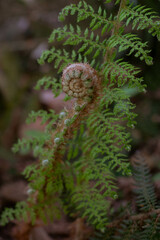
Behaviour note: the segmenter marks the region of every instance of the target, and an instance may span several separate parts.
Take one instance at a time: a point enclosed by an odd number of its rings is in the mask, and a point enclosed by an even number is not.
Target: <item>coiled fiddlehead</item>
[[[70,65],[64,69],[62,77],[62,87],[64,92],[68,94],[68,95],[78,99],[81,98],[92,95],[93,91],[95,90],[94,87],[96,88],[96,84],[98,80],[98,76],[96,71],[92,68],[91,68],[89,64],[81,63],[76,63]]]

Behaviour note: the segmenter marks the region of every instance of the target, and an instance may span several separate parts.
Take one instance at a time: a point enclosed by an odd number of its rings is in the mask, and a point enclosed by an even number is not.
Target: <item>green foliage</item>
[[[23,215],[23,217],[26,221],[27,219],[27,215],[26,217],[27,210],[26,212],[27,208],[27,204],[24,202],[19,202],[18,204],[17,202],[15,209],[7,208],[6,208],[1,217],[1,225],[3,226],[8,223],[8,221],[14,220],[15,218],[20,221]]]
[[[145,161],[146,160],[141,157],[137,158],[138,161],[134,164],[136,164],[134,172],[134,177],[136,181],[137,187],[136,186],[137,200],[137,204],[141,209],[143,211],[150,211],[155,208],[156,204],[156,197],[153,184],[152,183],[151,175],[150,175],[148,166],[146,165]]]
[[[25,139],[18,140],[17,145],[16,143],[12,149],[14,153],[17,153],[19,151],[24,152],[24,153],[29,151],[31,148],[34,149],[38,146],[39,147],[41,146],[42,147],[49,138],[50,137],[46,135],[48,134],[42,133],[43,134],[38,134],[36,137],[34,132],[34,136],[33,138]]]
[[[100,42],[99,34],[95,36],[93,32],[90,33],[90,31],[87,27],[85,30],[83,36],[82,33],[83,32],[81,29],[77,24],[76,29],[70,24],[68,28],[68,26],[64,26],[64,28],[59,28],[54,30],[51,35],[49,39],[50,44],[51,43],[56,40],[59,41],[60,41],[64,40],[63,45],[77,45],[81,44],[81,46],[78,50],[78,52],[80,55],[81,57],[81,52],[83,52],[83,56],[86,56],[92,54],[94,50],[95,54],[93,55],[93,59],[98,57],[101,52],[104,56],[105,55],[106,49],[106,40],[102,40],[104,41]],[[53,54],[48,58],[48,62],[53,61],[56,56],[57,55]],[[59,61],[57,56],[57,58],[58,64],[56,61],[56,67],[58,66],[61,60],[59,56],[59,59]],[[72,57],[72,59],[75,60],[76,54],[73,56]],[[58,50],[59,52],[61,55],[61,51]],[[44,59],[45,59],[43,56],[41,57]],[[72,52],[72,55],[73,55],[74,52]],[[59,72],[61,69],[60,67],[60,69]]]
[[[114,225],[109,227],[104,231],[96,231],[94,237],[89,238],[92,240],[112,240],[110,239],[117,240],[122,240],[120,239],[129,240],[134,240],[138,239],[143,240],[158,240],[160,236],[159,232],[160,226],[160,217],[159,215],[160,211],[159,207],[156,202],[157,201],[154,189],[154,185],[152,183],[151,177],[148,166],[147,167],[146,161],[140,154],[136,154],[133,165],[133,172],[135,183],[135,189],[134,194],[135,192],[137,196],[136,209],[133,210],[131,206],[127,207],[127,210],[123,209],[122,213],[121,218],[117,219],[117,217]],[[140,213],[135,210],[140,210]]]
[[[58,69],[58,73],[62,71],[64,67],[65,67],[70,63],[72,63],[74,59],[76,55],[74,51],[72,53],[72,58],[69,58],[69,53],[65,50],[63,48],[63,51],[59,49],[57,51],[54,46],[51,50],[47,50],[43,52],[39,60],[38,61],[39,64],[44,64],[47,59],[48,64],[49,63],[51,63],[54,59],[55,61],[54,67],[57,69]],[[41,79],[42,83],[47,81],[48,83],[47,79],[44,78],[42,81]],[[59,67],[60,65],[61,67],[61,68]],[[73,60],[72,59],[73,57]]]
[[[131,6],[124,8],[121,13],[121,20],[122,20],[126,19],[126,23],[125,21],[126,26],[131,23],[132,23],[132,29],[136,28],[138,30],[143,30],[147,28],[149,28],[149,31],[147,31],[153,35],[151,36],[157,36],[157,37],[160,42],[160,31],[159,16],[156,16],[156,14],[151,8],[147,8],[144,6],[138,5],[134,7]]]
[[[128,55],[130,55],[134,52],[137,52],[133,55],[136,57],[139,57],[141,61],[142,60],[145,60],[146,64],[151,65],[153,64],[152,59],[153,58],[149,56],[148,53],[150,53],[150,50],[147,50],[143,49],[147,46],[147,42],[143,43],[142,42],[140,38],[135,34],[128,33],[124,35],[115,35],[110,37],[108,41],[108,46],[109,48],[113,48],[118,45],[119,45],[118,51],[120,52],[126,50],[130,48]]]
[[[101,93],[96,100],[95,106],[85,116],[81,116],[81,108],[79,111],[79,115],[75,114],[72,119],[67,118],[68,111],[64,110],[63,114],[57,115],[51,109],[49,112],[42,110],[30,113],[27,123],[34,122],[37,118],[41,118],[42,124],[46,124],[46,129],[44,133],[41,133],[31,138],[19,140],[13,149],[15,153],[20,150],[24,151],[32,149],[35,156],[39,158],[39,163],[26,168],[23,173],[29,182],[30,189],[33,190],[21,214],[21,205],[17,206],[16,210],[10,210],[6,209],[2,215],[2,224],[4,224],[20,215],[23,217],[26,212],[30,215],[33,224],[38,216],[46,222],[48,217],[52,218],[59,215],[62,207],[71,215],[75,212],[86,219],[92,225],[103,232],[110,219],[107,213],[109,211],[112,201],[118,197],[116,182],[116,174],[131,176],[131,171],[127,153],[131,148],[131,138],[127,128],[134,128],[136,123],[135,119],[136,115],[133,111],[135,107],[125,89],[137,89],[140,93],[145,90],[143,79],[140,75],[140,69],[127,62],[122,59],[117,59],[119,55],[118,52],[129,55],[134,54],[135,57],[145,61],[149,66],[153,63],[151,55],[149,57],[150,50],[146,49],[147,42],[143,43],[137,34],[127,33],[125,27],[132,23],[132,29],[136,28],[140,30],[148,28],[152,35],[159,37],[159,22],[150,9],[138,6],[133,7],[127,2],[118,0],[116,4],[120,4],[119,10],[116,16],[111,15],[107,18],[107,11],[100,7],[97,11],[90,5],[84,1],[80,1],[76,4],[72,4],[65,7],[59,15],[59,19],[63,20],[69,15],[75,15],[77,19],[76,26],[71,25],[60,28],[54,29],[49,39],[49,43],[52,44],[59,42],[64,46],[59,49],[53,47],[49,50],[44,51],[38,61],[40,64],[53,63],[59,75],[68,64],[77,62],[88,63],[96,69],[101,79]],[[155,195],[148,170],[143,160],[137,167],[135,173],[135,179],[138,183],[137,194],[137,203],[141,210],[147,212],[156,209],[156,200]],[[57,79],[50,77],[44,77],[38,81],[35,89],[39,90],[43,86],[45,90],[51,88],[56,98],[61,93],[62,89],[61,85]],[[158,229],[159,225],[154,215],[154,222],[149,222],[151,218],[145,220],[144,229],[140,239],[155,239],[150,237],[154,228]],[[126,234],[124,239],[134,239],[134,231],[138,233],[140,228],[135,224],[135,230],[131,221],[125,221],[122,225],[121,231]],[[66,117],[65,128],[63,130],[59,128],[63,115]],[[84,20],[89,21],[89,25],[84,31],[80,23]],[[72,126],[79,116],[81,121],[73,131]],[[34,192],[37,197],[35,205]],[[94,101],[94,94],[90,101]],[[64,194],[68,200],[63,199]],[[111,0],[104,2],[109,3]],[[145,226],[149,225],[150,229]],[[96,33],[100,31],[101,34]]]
[[[147,166],[146,161],[140,154],[137,154],[135,160],[133,164],[133,168],[135,184],[135,192],[137,196],[137,208],[139,208],[142,215],[141,219],[137,217],[137,221],[135,222],[131,214],[130,220],[126,220],[122,223],[120,228],[119,231],[121,233],[120,236],[115,238],[116,239],[121,239],[123,236],[123,239],[136,239],[147,240],[145,239],[152,240],[158,240],[159,238],[159,230],[160,222],[159,213],[159,209],[157,204],[157,200],[155,192],[153,183],[152,182],[151,175],[149,171],[149,167]],[[135,212],[134,215],[136,214]]]
[[[27,124],[29,124],[36,121],[38,117],[39,118],[41,119],[41,124],[47,124],[46,127],[46,132],[48,132],[53,129],[55,128],[53,127],[56,121],[58,120],[59,116],[59,115],[54,113],[56,112],[52,109],[50,109],[49,112],[42,110],[36,111],[38,112],[31,111],[31,112],[28,117],[26,121]]]
[[[48,111],[40,110],[37,112],[32,111],[29,115],[28,119],[26,120],[27,124],[32,123],[30,122],[35,122],[37,119],[37,117],[41,117],[41,123],[44,124],[49,120],[52,119],[52,121],[54,121],[58,119],[58,115],[55,115],[54,109],[53,111],[51,108],[50,113],[46,112]]]
[[[95,29],[101,28],[101,32],[102,36],[106,31],[111,31],[113,24],[112,15],[109,16],[111,17],[105,18],[107,17],[107,13],[106,10],[99,7],[98,12],[96,13],[91,5],[87,4],[85,1],[81,1],[76,5],[77,4],[72,4],[64,8],[59,15],[59,20],[64,21],[65,17],[69,15],[70,14],[72,15],[77,14],[77,23],[78,23],[88,18],[89,18],[90,22],[89,26],[92,31],[97,30]]]
[[[140,71],[140,69],[134,66],[133,65],[123,61],[123,59],[119,59],[113,62],[109,62],[105,63],[103,69],[103,73],[107,81],[108,81],[108,77],[110,77],[110,82],[115,85],[115,84],[119,87],[123,87],[124,85],[128,83],[129,87],[132,88],[137,87],[140,92],[145,90],[145,85],[141,84],[143,83],[143,78],[141,77],[136,77],[136,76]]]
[[[40,90],[42,86],[45,90],[46,90],[51,88],[53,93],[55,97],[59,96],[59,94],[60,94],[62,90],[61,88],[62,88],[60,83],[57,80],[57,79],[49,77],[43,77],[42,79],[38,80],[38,81],[35,87],[35,90]]]

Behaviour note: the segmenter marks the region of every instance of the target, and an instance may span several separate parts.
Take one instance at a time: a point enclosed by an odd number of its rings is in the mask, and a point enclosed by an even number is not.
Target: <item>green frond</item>
[[[64,20],[66,16],[71,15],[77,14],[77,22],[79,22],[88,18],[90,19],[90,23],[89,27],[90,27],[92,31],[97,29],[99,28],[103,29],[101,31],[102,36],[107,30],[107,32],[111,30],[113,27],[113,22],[112,17],[111,15],[108,19],[107,17],[107,13],[105,9],[101,10],[103,9],[100,7],[99,8],[97,14],[94,10],[91,5],[90,5],[84,1],[78,1],[80,2],[76,5],[77,4],[72,4],[63,8],[59,15],[59,19],[63,21]]]
[[[147,211],[155,209],[156,205],[156,197],[153,184],[152,185],[152,181],[148,166],[147,165],[144,158],[142,156],[138,156],[137,154],[134,169],[134,176],[136,188],[135,191],[137,195],[137,203],[141,210],[142,211],[146,212]]]
[[[48,77],[46,76],[44,77],[39,80],[38,81],[35,87],[33,88],[36,90],[40,90],[42,86],[45,89],[43,90],[51,89],[55,97],[59,96],[62,91],[62,87],[61,83],[58,82],[57,79],[53,78],[49,76]],[[63,66],[62,64],[61,68]]]
[[[76,30],[71,24],[68,26],[64,26],[64,28],[59,28],[54,30],[51,35],[49,39],[49,41],[50,43],[54,41],[54,40],[61,41],[63,40],[65,42],[62,44],[67,45],[77,45],[81,44],[80,48],[78,49],[78,53],[79,53],[83,52],[83,56],[89,55],[90,54],[94,52],[92,51],[96,51],[96,52],[93,57],[94,58],[98,57],[101,52],[104,55],[106,51],[106,40],[104,40],[101,42],[98,35],[95,36],[93,32],[89,32],[91,31],[87,28],[85,30],[83,34],[82,35],[82,31],[78,25]],[[50,58],[48,59],[50,59],[54,58],[50,56]]]
[[[151,65],[153,64],[152,59],[152,57],[148,55],[148,54],[152,51],[144,49],[147,47],[147,42],[143,43],[139,37],[136,34],[128,33],[124,35],[116,35],[112,36],[108,39],[107,44],[108,48],[113,48],[117,46],[118,46],[118,50],[119,52],[124,51],[130,49],[128,55],[131,55],[133,52],[135,57],[139,57],[141,61],[142,60],[145,60],[146,64]]]
[[[134,107],[129,101],[123,102],[121,98],[121,93],[118,98],[118,90],[116,95],[107,89],[105,97],[102,100],[100,104],[103,108],[105,105],[106,110],[95,112],[91,114],[87,121],[87,126],[89,130],[90,135],[85,140],[83,147],[84,152],[89,153],[92,159],[95,159],[101,156],[101,164],[106,163],[110,170],[114,169],[114,168],[118,167],[118,171],[120,171],[124,174],[130,174],[129,166],[125,154],[121,151],[126,151],[130,150],[130,134],[126,131],[125,127],[119,125],[119,121],[123,122],[124,121],[128,120],[128,126],[131,127],[136,123],[134,119],[136,115],[134,113],[130,112]],[[109,105],[115,103],[115,106],[112,110]],[[107,95],[107,91],[108,91],[108,95],[112,93],[115,99]],[[109,99],[110,103],[109,101],[107,105],[106,99]],[[104,99],[105,104],[101,103]]]
[[[107,83],[109,78],[110,80],[111,85],[113,83],[119,87],[123,87],[127,83],[130,88],[134,88],[136,87],[140,92],[145,90],[145,85],[142,84],[143,80],[143,78],[142,77],[138,77],[136,76],[140,71],[140,69],[136,67],[129,63],[123,61],[123,59],[119,59],[114,62],[108,62],[104,64],[103,71],[106,81]]]
[[[1,215],[0,221],[0,225],[2,226],[6,225],[9,221],[12,221],[16,219],[20,221],[23,218],[26,222],[28,218],[26,215],[27,203],[25,202],[20,202],[18,203],[17,203],[14,209],[10,208],[6,208]]]
[[[112,238],[115,240],[122,240],[120,239],[127,240],[136,240],[135,236],[135,232],[136,233],[138,228],[136,222],[134,225],[132,221],[127,219],[128,220],[123,220],[118,229],[117,230],[117,234],[114,234],[116,235]]]
[[[69,53],[64,49],[62,50],[58,49],[58,50],[54,47],[49,50],[44,51],[38,61],[39,64],[43,64],[47,61],[49,63],[53,62],[54,60],[54,65],[55,69],[58,69],[58,73],[62,72],[63,70],[68,64],[73,63],[76,58],[76,54],[74,50],[73,50],[71,54]]]
[[[44,110],[40,110],[36,112],[35,111],[31,111],[30,115],[29,113],[27,120],[26,118],[26,123],[29,124],[36,121],[39,118],[41,120],[41,124],[45,124],[45,134],[49,133],[52,130],[54,130],[56,125],[55,125],[57,120],[59,119],[59,114],[56,114],[54,110],[52,109],[51,108],[48,112]]]
[[[158,240],[160,236],[159,231],[159,229],[157,229],[158,223],[159,221],[160,223],[160,219],[158,215],[157,217],[156,215],[151,218],[146,220],[145,219],[145,224],[143,226],[143,230],[137,234],[135,235],[139,238],[137,239],[144,240]]]
[[[107,219],[107,211],[109,207],[109,203],[108,201],[104,199],[103,195],[100,193],[98,189],[94,187],[86,186],[86,184],[79,186],[79,189],[76,188],[76,189],[73,194],[72,199],[73,203],[75,203],[77,207],[76,206],[77,210],[81,212],[82,217],[87,217],[87,221],[91,223],[98,229],[104,229],[105,225],[106,227]]]
[[[41,64],[45,64],[43,63],[48,62],[50,63],[54,61],[54,65],[55,69],[58,69],[57,73],[61,73],[65,67],[74,62],[82,62],[87,63],[88,61],[87,57],[86,56],[89,52],[85,55],[84,53],[82,56],[81,52],[82,50],[78,53],[74,50],[70,51],[72,52],[68,52],[64,49],[62,50],[58,49],[57,51],[54,47],[50,50],[44,51],[38,61],[40,65]],[[42,85],[44,84],[48,87],[51,85],[54,93],[56,94],[56,96],[60,93],[61,89],[61,87],[59,88],[60,85],[59,84],[58,85],[56,80],[51,84],[50,83],[51,79],[50,77],[48,78],[42,78],[36,87],[37,90],[39,88],[42,83]],[[94,58],[90,64],[93,67],[95,64],[95,60]],[[100,51],[97,55],[97,52],[95,58],[96,56],[97,58],[100,53]],[[59,90],[56,92],[57,88]],[[48,81],[49,79],[49,83]],[[55,82],[55,86],[54,84]]]
[[[21,153],[25,153],[31,150],[32,149],[36,149],[37,147],[42,149],[42,148],[46,142],[47,141],[50,139],[50,134],[48,133],[37,132],[37,134],[36,136],[36,132],[34,132],[33,137],[27,138],[19,139],[17,143],[15,144],[14,145],[12,149],[14,153],[18,153],[16,152],[21,151]]]
[[[24,169],[24,170],[22,174],[24,175],[27,180],[31,175],[32,173],[37,171],[37,165],[33,164],[29,165]]]
[[[122,20],[126,19],[125,25],[128,26],[131,22],[132,26],[132,29],[136,28],[138,30],[143,30],[147,28],[149,28],[149,33],[153,34],[151,35],[153,36],[157,36],[157,37],[160,42],[160,20],[159,16],[156,15],[156,11],[155,13],[151,8],[147,8],[144,6],[138,5],[134,7],[132,7],[132,6],[124,8],[121,13],[120,19]]]
[[[136,115],[134,111],[135,105],[130,101],[131,95],[126,92],[126,88],[138,91],[144,91],[143,79],[140,75],[140,69],[121,59],[115,60],[118,56],[117,51],[134,55],[148,64],[152,65],[152,58],[146,42],[142,42],[138,35],[130,33],[124,34],[126,26],[132,22],[132,27],[141,30],[148,28],[150,33],[160,39],[159,21],[151,9],[139,6],[133,7],[126,1],[115,0],[115,4],[121,3],[117,16],[111,14],[108,18],[106,10],[100,6],[97,12],[87,2],[83,1],[65,7],[59,15],[59,20],[64,20],[67,15],[76,15],[78,23],[84,20],[89,20],[89,26],[84,30],[77,24],[54,29],[49,39],[49,43],[56,41],[58,48],[54,47],[43,52],[38,62],[42,64],[52,62],[59,75],[69,64],[78,62],[83,63],[88,63],[97,70],[98,79],[100,85],[95,97],[92,89],[93,94],[78,113],[75,107],[71,109],[65,109],[64,117],[68,114],[67,118],[74,114],[64,129],[65,125],[62,118],[52,110],[48,111],[40,110],[36,112],[32,111],[27,119],[27,123],[35,122],[37,118],[41,118],[41,123],[46,125],[44,133],[31,131],[26,133],[27,139],[20,140],[13,147],[14,152],[20,151],[24,153],[31,150],[34,156],[38,157],[38,163],[28,166],[22,174],[29,182],[30,191],[27,203],[17,204],[15,209],[6,209],[1,218],[1,224],[6,224],[9,220],[20,219],[31,220],[33,225],[39,217],[46,223],[49,217],[52,221],[56,216],[60,216],[63,208],[69,214],[76,214],[82,217],[98,230],[95,239],[111,240],[115,239],[138,240],[156,240],[160,226],[159,215],[155,212],[158,208],[149,170],[143,158],[139,157],[133,171],[136,184],[137,204],[143,215],[147,214],[147,218],[140,225],[138,220],[136,224],[126,216],[114,233],[106,231],[108,222],[112,215],[111,204],[118,196],[117,192],[116,175],[131,175],[131,171],[127,153],[131,148],[131,137],[128,128],[134,128]],[[34,89],[51,89],[55,98],[63,91],[60,81],[47,75],[38,81]],[[100,29],[100,35],[94,34],[96,29]],[[103,34],[111,36],[104,39]],[[58,42],[62,43],[64,48],[60,47]],[[112,0],[105,0],[109,4]],[[70,96],[66,96],[66,101]],[[74,76],[70,74],[71,79]]]
[[[45,124],[46,122],[50,120],[52,123],[53,124],[59,117],[59,115],[54,113],[56,112],[52,109],[50,109],[49,112],[48,112],[44,110],[40,110],[36,112],[35,111],[31,111],[31,112],[28,117],[26,121],[27,124],[29,124],[36,121],[39,116],[41,119],[41,124]]]

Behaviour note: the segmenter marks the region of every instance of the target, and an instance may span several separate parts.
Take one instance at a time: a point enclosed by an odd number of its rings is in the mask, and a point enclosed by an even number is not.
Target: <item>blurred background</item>
[[[51,72],[54,74],[53,64],[47,64],[42,66],[38,65],[37,60],[43,51],[49,47],[48,42],[48,37],[53,29],[63,25],[62,23],[58,22],[58,13],[66,4],[75,3],[78,1],[52,0],[0,0],[0,211],[7,206],[13,206],[18,201],[25,199],[26,195],[25,191],[27,184],[21,175],[24,168],[35,160],[31,153],[13,154],[11,148],[18,138],[26,137],[32,131],[43,131],[43,127],[38,120],[33,125],[26,125],[25,120],[31,110],[46,109],[54,108],[58,113],[62,107],[62,98],[54,99],[50,91],[41,90],[40,92],[35,91],[34,87],[38,79]],[[131,158],[137,150],[141,151],[145,156],[151,169],[156,188],[160,190],[160,175],[159,171],[160,167],[160,56],[160,43],[145,31],[139,33],[144,41],[149,40],[149,49],[152,49],[151,55],[154,59],[154,66],[148,66],[138,62],[137,59],[130,57],[127,60],[141,67],[144,80],[147,85],[147,93],[143,94],[139,94],[134,91],[131,94],[133,101],[137,106],[135,111],[138,115],[136,128],[132,130],[132,149],[130,154]],[[132,0],[133,4],[142,4],[152,8],[160,14],[160,0],[154,0],[151,1],[145,0],[136,1]],[[12,239],[10,227],[0,228],[0,239]],[[96,8],[99,4],[104,5],[103,1],[91,0],[87,3],[92,3]],[[109,5],[108,11],[110,12],[113,6]],[[71,21],[68,17],[67,21]]]

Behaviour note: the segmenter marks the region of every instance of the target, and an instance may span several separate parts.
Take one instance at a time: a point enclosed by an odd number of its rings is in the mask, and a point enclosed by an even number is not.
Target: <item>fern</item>
[[[45,90],[52,88],[51,89],[55,97],[58,97],[62,91],[61,85],[57,80],[57,79],[49,77],[43,77],[42,79],[38,80],[38,81],[35,87],[35,90],[40,90],[42,86]]]
[[[129,23],[132,23],[132,27],[133,29],[136,28],[139,30],[143,30],[147,28],[149,28],[149,31],[147,31],[153,35],[151,36],[157,36],[158,40],[160,40],[160,31],[159,16],[156,16],[156,14],[151,8],[147,8],[144,6],[138,5],[132,8],[131,6],[130,6],[123,9],[121,13],[121,21],[125,19],[127,19],[125,25],[126,23],[126,27]]]
[[[45,112],[47,111],[41,110],[40,110],[37,112],[32,111],[29,115],[28,119],[26,120],[27,124],[32,123],[30,122],[35,122],[37,118],[37,117],[41,117],[42,119],[42,124],[46,123],[49,119],[52,119],[53,121],[57,120],[59,116],[55,115],[54,109],[53,111],[51,108],[50,113]]]
[[[103,72],[105,76],[107,81],[110,79],[110,83],[115,84],[119,87],[123,87],[126,84],[128,84],[130,88],[132,88],[137,87],[140,92],[144,90],[146,86],[143,83],[143,79],[142,77],[138,77],[136,76],[140,71],[140,69],[135,67],[132,65],[128,63],[123,61],[123,59],[119,59],[114,62],[109,62],[104,64]]]
[[[113,239],[121,239],[132,240],[136,239],[147,240],[159,240],[159,231],[160,219],[159,215],[160,211],[159,206],[158,206],[153,184],[152,185],[151,176],[149,170],[144,158],[140,154],[136,154],[133,163],[133,174],[135,182],[135,186],[136,188],[134,192],[137,196],[137,200],[136,204],[140,211],[140,213],[135,212],[135,211],[126,216],[125,216],[123,212],[124,217],[118,223],[117,221],[118,228],[112,222],[113,229],[116,228]]]
[[[58,72],[61,72],[65,66],[66,67],[70,62],[71,64],[76,56],[75,52],[73,50],[72,54],[72,58],[73,59],[69,58],[69,53],[66,53],[68,52],[64,50],[62,51],[58,49],[57,51],[54,47],[50,50],[47,50],[43,52],[39,60],[38,61],[39,64],[44,64],[47,59],[48,63],[51,63],[54,59],[55,61],[54,67],[59,69]],[[58,67],[61,66],[61,68]]]
[[[138,194],[137,199],[137,203],[139,207],[140,207],[142,211],[148,211],[154,209],[156,205],[156,196],[154,191],[154,187],[152,183],[151,176],[149,172],[149,169],[146,164],[144,159],[141,157],[139,157],[139,159],[137,155],[137,161],[135,168],[135,172],[134,177],[136,181],[137,185],[136,192]]]
[[[66,94],[66,100],[72,97],[74,104],[69,108],[64,110],[59,114],[55,114],[52,110],[48,111],[40,110],[36,112],[31,112],[27,121],[29,123],[40,117],[42,124],[46,124],[45,132],[24,140],[19,140],[13,149],[16,153],[19,149],[24,151],[32,149],[34,154],[38,159],[38,163],[26,168],[23,173],[25,177],[29,182],[30,196],[24,207],[20,205],[14,210],[6,210],[2,215],[1,223],[5,224],[11,219],[22,217],[26,214],[33,224],[37,218],[41,218],[46,222],[48,218],[59,216],[62,208],[70,215],[76,214],[84,218],[93,226],[101,231],[102,238],[106,227],[110,220],[108,213],[112,202],[118,197],[116,175],[131,175],[131,169],[127,153],[131,148],[131,140],[129,128],[134,128],[136,124],[134,111],[135,105],[131,102],[129,94],[126,94],[125,88],[136,89],[140,92],[145,91],[145,85],[141,76],[140,69],[122,59],[118,58],[118,52],[129,55],[134,54],[135,57],[145,61],[149,65],[153,64],[147,42],[143,42],[136,34],[125,32],[125,26],[131,23],[133,28],[140,30],[150,27],[149,32],[159,37],[159,22],[151,10],[141,6],[133,7],[124,0],[117,0],[115,4],[119,5],[118,14],[107,16],[106,10],[100,7],[97,11],[90,5],[84,1],[80,1],[76,4],[72,4],[63,8],[58,19],[63,20],[70,15],[75,15],[77,19],[77,25],[70,24],[53,30],[49,39],[50,45],[61,42],[63,46],[58,49],[52,46],[50,50],[44,51],[38,61],[40,64],[53,63],[57,73],[57,79],[49,76],[40,79],[35,87],[38,91],[42,87],[46,89],[51,89],[56,98],[63,90]],[[156,209],[156,200],[146,164],[138,164],[135,176],[141,183],[137,188],[138,198],[137,202],[142,212],[151,212]],[[134,230],[137,234],[140,230],[138,225],[132,225],[132,219],[124,222],[121,226],[126,235],[124,239],[134,239]],[[159,229],[156,217],[152,225],[146,218],[141,239],[153,232],[155,228]],[[81,22],[87,19],[89,24],[84,31]],[[58,80],[62,71],[62,83]],[[147,224],[151,226],[151,231],[146,228]],[[107,0],[106,4],[113,0]],[[126,225],[129,229],[126,233]]]
[[[101,33],[103,36],[106,31],[110,31],[112,29],[113,25],[112,15],[109,16],[111,17],[105,18],[107,17],[107,13],[105,9],[103,10],[100,6],[97,13],[96,14],[92,6],[88,4],[84,1],[80,1],[77,6],[76,4],[71,4],[71,5],[64,8],[59,15],[59,19],[62,21],[64,21],[65,17],[69,15],[69,14],[72,15],[77,14],[77,22],[80,22],[88,18],[92,19],[91,20],[89,26],[92,29],[90,30],[95,30],[99,28],[102,28]]]
[[[23,217],[26,221],[27,220],[27,216],[26,214],[28,209],[27,208],[27,204],[24,202],[19,202],[18,204],[17,202],[15,209],[7,208],[6,208],[1,217],[1,225],[3,226],[7,223],[9,223],[7,222],[15,219],[15,218],[20,221],[23,215]]]
[[[77,25],[77,29],[75,30],[73,26],[70,23],[69,27],[65,26],[63,27],[65,28],[61,29],[60,28],[53,31],[49,39],[49,41],[50,43],[54,41],[55,39],[58,41],[66,40],[64,41],[64,45],[77,45],[82,43],[81,49],[80,47],[78,51],[80,54],[83,50],[83,56],[85,56],[90,54],[94,51],[92,50],[96,50],[96,52],[93,57],[94,58],[99,56],[100,52],[102,52],[104,56],[106,49],[106,40],[105,40],[101,42],[99,40],[99,35],[94,36],[94,35],[93,31],[89,36],[89,32],[90,32],[88,28],[85,29],[84,34],[84,35],[81,34],[82,32],[81,28]]]
[[[42,147],[49,138],[50,137],[49,135],[44,133],[40,133],[40,135],[38,132],[38,135],[33,137],[34,138],[24,139],[18,140],[17,145],[16,143],[12,149],[14,153],[15,151],[15,153],[19,151],[25,152],[30,150],[31,148],[34,149],[38,146],[38,147]],[[34,134],[35,136],[35,131]]]
[[[142,60],[145,60],[146,64],[151,65],[153,64],[152,59],[152,57],[148,55],[150,52],[150,50],[147,50],[143,49],[147,46],[147,42],[143,43],[142,43],[140,39],[137,35],[129,33],[128,33],[124,35],[116,35],[111,37],[108,41],[108,46],[109,48],[113,48],[118,45],[120,45],[118,49],[119,51],[120,52],[128,49],[131,48],[131,49],[128,54],[129,55],[131,55],[134,51],[137,52],[133,55],[136,57],[139,57],[141,61]]]

